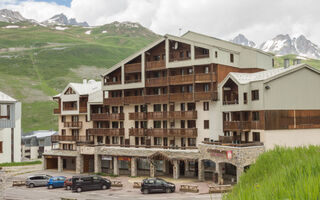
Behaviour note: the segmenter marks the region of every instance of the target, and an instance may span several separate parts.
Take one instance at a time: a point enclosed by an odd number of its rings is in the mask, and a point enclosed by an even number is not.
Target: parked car
[[[40,175],[34,175],[27,178],[26,182],[26,186],[30,188],[32,188],[36,186],[46,186],[49,180],[52,176],[43,174],[38,174]]]
[[[172,183],[171,183],[159,178],[149,178],[143,180],[141,186],[141,191],[143,194],[147,194],[153,192],[162,192],[171,193],[175,191],[175,185]]]
[[[72,178],[67,178],[64,182],[64,186],[66,190],[71,190],[72,186]]]
[[[64,183],[66,179],[66,177],[62,176],[58,176],[56,177],[51,177],[48,182],[47,185],[48,189],[50,189],[64,187]]]
[[[88,190],[108,189],[111,187],[111,181],[109,180],[96,175],[90,175],[88,176],[76,176],[72,177],[72,191],[80,192]]]

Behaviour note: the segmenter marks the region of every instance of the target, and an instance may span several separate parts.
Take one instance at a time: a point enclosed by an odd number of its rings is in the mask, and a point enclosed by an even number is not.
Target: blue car
[[[64,183],[66,179],[66,177],[62,176],[56,176],[58,177],[54,177],[50,178],[47,184],[48,189],[58,188],[60,187],[64,187]]]

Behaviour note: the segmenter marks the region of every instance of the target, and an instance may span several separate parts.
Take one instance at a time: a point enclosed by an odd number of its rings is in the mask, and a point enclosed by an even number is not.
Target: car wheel
[[[53,185],[49,185],[48,187],[49,189],[53,189]]]
[[[143,194],[148,194],[149,192],[149,190],[147,189],[143,189]]]
[[[33,188],[35,186],[32,182],[30,185],[29,183],[29,188]]]
[[[102,185],[102,188],[101,186],[102,190],[106,190],[107,189],[107,185]]]
[[[67,187],[66,185],[66,189],[69,190],[72,188],[68,185]]]
[[[78,193],[82,192],[82,188],[80,187],[79,186],[76,190]]]
[[[173,191],[169,188],[166,188],[166,193],[171,193]]]

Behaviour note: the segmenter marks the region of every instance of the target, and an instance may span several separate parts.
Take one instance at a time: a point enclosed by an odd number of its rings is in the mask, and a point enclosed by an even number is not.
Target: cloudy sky
[[[6,8],[19,11],[25,17],[42,21],[51,17],[55,14],[64,13],[69,17],[74,17],[79,21],[86,21],[91,25],[99,25],[116,21],[127,21],[138,22],[157,33],[162,34],[168,33],[178,35],[180,27],[182,29],[181,33],[190,30],[206,34],[224,39],[228,39],[232,38],[238,34],[242,33],[255,42],[260,43],[281,33],[296,36],[303,34],[309,39],[315,43],[320,44],[320,1],[312,0],[270,0],[266,1],[256,0],[0,0],[0,8]]]

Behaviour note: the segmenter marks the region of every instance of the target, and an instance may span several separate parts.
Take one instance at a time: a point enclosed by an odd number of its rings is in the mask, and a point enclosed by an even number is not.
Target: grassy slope
[[[304,199],[313,200],[320,199],[320,147],[310,146],[311,147],[290,148],[276,148],[276,149],[265,153],[260,156],[254,165],[252,165],[248,172],[244,173],[239,182],[230,194],[225,195],[224,199],[233,200],[267,200]]]
[[[62,31],[40,26],[35,26],[28,24],[18,24],[24,28],[14,29],[9,29],[3,28],[8,24],[0,22],[0,49],[9,48],[17,48],[12,52],[0,52],[0,90],[5,92],[23,102],[23,116],[22,127],[24,132],[41,129],[56,129],[56,119],[52,114],[52,110],[55,105],[50,101],[50,96],[54,95],[61,91],[69,82],[76,81],[80,81],[84,78],[93,79],[99,79],[90,72],[86,73],[87,67],[105,69],[111,66],[127,56],[151,42],[155,40],[157,36],[142,27],[131,29],[110,25],[94,28],[90,35],[85,34],[86,30],[92,30],[78,27],[69,27],[69,29]],[[101,33],[106,29],[109,33]],[[82,70],[82,75],[76,72]]]

